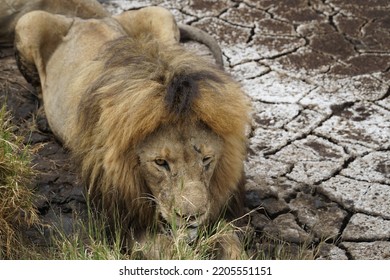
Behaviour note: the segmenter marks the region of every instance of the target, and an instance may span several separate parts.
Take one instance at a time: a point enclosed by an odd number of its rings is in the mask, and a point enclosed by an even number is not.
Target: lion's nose
[[[179,210],[180,208],[179,214],[182,216],[187,216],[187,217],[200,215],[204,213],[207,204],[208,198],[207,191],[203,183],[195,181],[185,182],[184,186],[179,193],[179,197],[177,197],[177,204]]]

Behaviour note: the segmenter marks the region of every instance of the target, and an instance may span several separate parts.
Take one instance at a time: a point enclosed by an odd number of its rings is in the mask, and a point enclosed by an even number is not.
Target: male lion
[[[173,225],[187,228],[191,232],[218,220],[224,211],[231,215],[240,208],[243,187],[243,164],[246,154],[246,143],[245,130],[249,122],[249,103],[238,84],[219,68],[182,48],[178,42],[179,30],[170,12],[162,8],[150,7],[134,11],[129,11],[117,16],[94,19],[71,18],[42,11],[33,11],[24,15],[18,20],[15,30],[15,45],[20,69],[29,81],[41,83],[44,109],[52,131],[72,152],[80,162],[81,174],[92,200],[109,214],[119,212],[122,227],[134,233],[135,240],[142,241],[156,220]],[[227,258],[239,258],[239,245],[234,237],[230,236],[219,243],[230,243],[220,257]]]

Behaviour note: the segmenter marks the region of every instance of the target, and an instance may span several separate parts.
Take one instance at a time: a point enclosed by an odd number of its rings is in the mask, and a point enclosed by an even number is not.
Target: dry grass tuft
[[[10,123],[10,117],[3,106],[0,110],[0,259],[6,259],[19,258],[24,246],[21,241],[20,228],[27,227],[37,222],[37,215],[34,208],[33,201],[33,194],[32,190],[28,188],[28,184],[33,175],[33,171],[30,164],[30,149],[22,144],[22,139],[14,135],[13,131],[13,127]]]

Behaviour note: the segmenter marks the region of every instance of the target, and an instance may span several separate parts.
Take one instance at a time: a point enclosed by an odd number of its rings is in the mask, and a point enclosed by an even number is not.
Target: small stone
[[[218,1],[210,0],[189,0],[187,4],[183,5],[183,9],[186,13],[199,17],[206,17],[217,16],[222,12],[226,10],[230,7],[234,5],[234,4],[235,3],[230,0],[222,0]]]
[[[248,45],[248,46],[252,47],[259,53],[262,58],[272,59],[272,58],[287,54],[293,52],[301,47],[305,46],[305,39],[298,37],[291,37],[272,35],[260,35],[256,34]]]
[[[288,124],[284,127],[291,131],[296,132],[304,133],[308,133],[316,128],[321,122],[327,118],[327,114],[321,113],[313,110],[307,109],[305,109],[300,112],[298,116],[288,123]]]
[[[390,242],[386,241],[376,241],[372,242],[341,242],[340,246],[344,247],[354,260],[390,260]]]
[[[287,203],[283,200],[271,197],[263,200],[262,200],[260,205],[261,205],[269,216],[273,217],[279,214],[284,213],[285,213],[290,210],[290,208]]]
[[[278,198],[283,199],[288,202],[293,198],[295,198],[297,193],[301,191],[304,191],[308,186],[304,184],[296,182],[284,177],[283,177],[271,180],[268,181],[268,186],[275,190]]]
[[[60,145],[55,142],[49,142],[51,143],[46,143],[40,151],[40,155],[45,157],[48,156],[53,155],[59,152],[62,148]]]
[[[312,184],[319,182],[330,177],[343,167],[344,162],[349,156],[344,152],[343,148],[324,139],[310,135],[304,139],[295,141],[289,145],[283,148],[272,156],[269,158],[276,160],[293,164],[293,168],[287,177],[293,180],[311,185]]]
[[[390,238],[390,221],[384,219],[380,217],[375,217],[360,213],[356,213],[358,214],[353,215],[343,232],[342,237],[342,241],[350,241],[373,240],[386,240]]]
[[[390,96],[387,96],[387,97],[376,102],[376,103],[382,107],[388,109],[386,110],[390,110]],[[389,77],[390,79],[390,74]],[[390,91],[390,86],[389,89]]]
[[[258,208],[261,204],[260,196],[258,191],[250,190],[245,193],[245,205],[250,209]]]
[[[257,204],[258,206],[261,204],[261,200],[262,200],[269,197],[278,197],[278,195],[277,190],[269,186],[268,185],[264,180],[264,182],[260,182],[256,180],[256,178],[252,179],[248,179],[247,181],[246,188],[247,189],[246,193],[248,194],[248,198],[251,199],[253,205]]]
[[[262,231],[266,225],[270,223],[271,221],[267,216],[256,211],[255,211],[250,214],[250,218],[251,224],[256,230],[258,230]]]
[[[346,57],[350,56],[354,54],[354,50],[353,45],[348,42],[343,35],[336,32],[332,32],[332,33],[316,35],[312,36],[310,45],[312,49],[316,51],[334,56],[341,57]],[[337,42],[337,44],[334,43]]]
[[[261,102],[253,102],[253,108],[256,112],[253,117],[256,125],[265,128],[283,128],[286,124],[292,120],[300,113],[301,107],[296,104],[269,104]]]
[[[323,123],[320,127],[315,130],[316,133],[331,138],[340,143],[347,145],[350,143],[357,143],[373,149],[386,149],[390,147],[389,137],[390,135],[390,112],[380,107],[368,102],[360,102],[351,107],[345,109],[334,115],[328,120]]]
[[[226,47],[245,42],[250,38],[251,34],[251,30],[250,28],[234,25],[220,19],[212,17],[206,17],[197,22],[192,25],[201,29],[208,33],[213,35],[221,45]]]
[[[265,18],[256,22],[256,28],[255,32],[258,34],[262,35],[291,36],[296,36],[298,35],[294,28],[293,24],[282,21],[275,19],[269,18]]]
[[[50,139],[51,139],[49,135],[40,133],[41,132],[33,131],[31,134],[24,138],[24,144],[29,145],[33,145],[42,143],[50,141]]]
[[[356,212],[364,212],[364,213],[382,217],[390,220],[390,189],[387,185],[365,182],[352,179],[338,175],[322,183],[318,186],[317,190],[325,195],[330,199],[338,203],[348,210]]]
[[[230,72],[234,78],[238,81],[254,78],[265,74],[269,72],[271,70],[266,66],[264,66],[258,63],[259,62],[255,62],[251,61],[253,62],[248,62],[236,65],[231,70],[230,68]]]
[[[361,18],[352,17],[348,17],[341,13],[338,13],[338,14],[334,16],[334,21],[335,23],[338,27],[340,29],[345,33],[352,37],[359,37],[361,34],[361,26],[365,25],[365,20]]]
[[[274,16],[274,17],[279,19],[297,24],[316,21],[320,21],[321,22],[325,20],[325,15],[319,13],[307,5],[307,2],[303,0],[298,0],[294,1],[281,1],[275,2],[275,6],[269,10]]]
[[[283,214],[274,219],[273,221],[265,226],[263,231],[265,233],[273,238],[282,240],[288,242],[299,244],[309,243],[312,241],[312,237],[301,228],[297,223],[293,214],[287,213],[288,214]]]
[[[245,164],[247,177],[252,179],[256,184],[261,185],[269,185],[264,181],[270,178],[279,178],[283,175],[287,173],[291,170],[291,164],[285,163],[264,157],[255,153],[254,155],[250,156]]]
[[[241,3],[236,7],[229,8],[226,12],[221,15],[220,18],[221,18],[233,24],[234,24],[247,27],[254,27],[254,24],[258,22],[262,19],[268,18],[269,16],[267,13],[257,9],[248,7],[248,6]]]
[[[373,182],[385,184],[390,184],[390,151],[380,151],[378,152],[373,152],[361,158],[356,159],[355,161],[349,164],[348,168],[342,170],[340,174],[346,176],[360,180],[369,182]]]
[[[342,249],[332,244],[323,243],[319,245],[319,250],[317,254],[316,255],[316,259],[319,260],[348,260],[345,250]]]
[[[343,224],[343,222],[348,213],[333,202],[327,201],[322,197],[305,194],[299,194],[297,198],[292,200],[289,205],[293,211],[297,213],[297,217],[300,223],[306,226],[308,231],[312,232],[315,236],[321,240],[332,238],[333,239],[337,238]]]
[[[307,81],[314,80],[313,78],[317,75],[327,73],[335,62],[330,55],[313,51],[311,48],[305,46],[300,48],[295,52],[285,56],[270,60],[267,60],[268,64],[272,64],[273,69],[277,70],[279,72],[285,72],[289,75],[300,77],[304,77]]]
[[[253,135],[250,139],[249,148],[249,152],[252,157],[257,157],[261,156],[265,154],[271,154],[279,150],[285,146],[290,142],[291,142],[299,136],[299,134],[282,129],[274,128],[267,128],[259,127],[254,130]],[[272,169],[279,169],[276,167]]]

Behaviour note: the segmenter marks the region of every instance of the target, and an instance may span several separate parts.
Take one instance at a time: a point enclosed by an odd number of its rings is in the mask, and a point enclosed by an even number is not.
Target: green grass
[[[20,258],[25,248],[23,242],[19,233],[21,228],[26,228],[37,222],[37,215],[33,203],[33,192],[28,186],[33,174],[33,170],[30,164],[30,149],[22,144],[22,139],[14,135],[13,131],[14,127],[10,123],[10,117],[3,106],[0,110],[0,205],[0,259]]]

